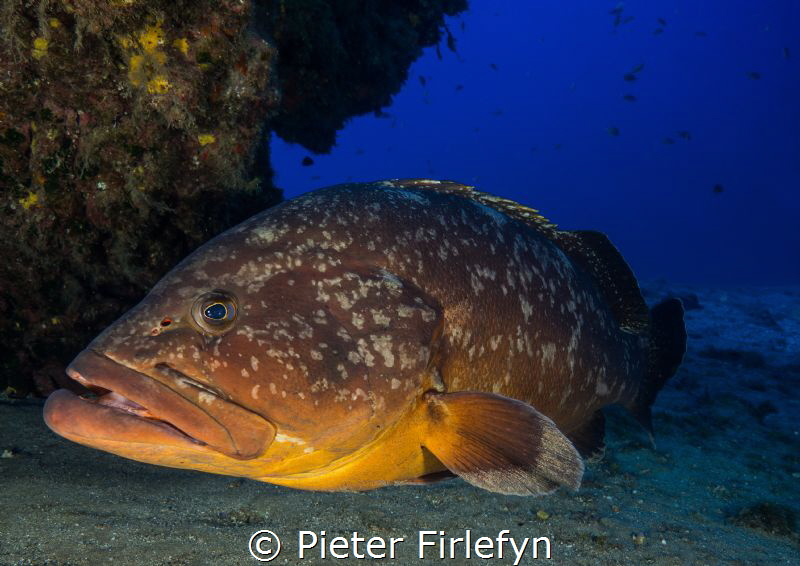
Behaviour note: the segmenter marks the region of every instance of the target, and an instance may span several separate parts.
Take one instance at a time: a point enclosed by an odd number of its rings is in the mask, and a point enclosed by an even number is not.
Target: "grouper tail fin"
[[[650,368],[635,398],[625,406],[647,431],[653,442],[653,429],[651,415],[651,407],[660,391],[669,378],[673,376],[682,361],[686,348],[687,335],[683,318],[685,313],[680,299],[672,298],[663,301],[650,310],[651,330]]]

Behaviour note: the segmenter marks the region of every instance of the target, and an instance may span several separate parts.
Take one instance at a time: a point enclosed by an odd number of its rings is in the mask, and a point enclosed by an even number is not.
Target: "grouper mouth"
[[[95,397],[80,396],[62,388],[49,396],[44,408],[44,420],[54,432],[76,442],[128,456],[134,446],[144,446],[146,451],[155,449],[185,453],[214,451],[239,460],[254,459],[263,453],[274,439],[275,427],[260,416],[234,403],[172,368],[155,367],[152,375],[144,374],[91,349],[87,349],[77,356],[67,369],[67,375],[94,393]]]

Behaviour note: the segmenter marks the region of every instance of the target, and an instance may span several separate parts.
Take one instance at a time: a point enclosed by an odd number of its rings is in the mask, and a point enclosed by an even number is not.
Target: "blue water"
[[[702,284],[783,284],[800,282],[800,100],[800,1],[748,1],[737,0],[653,2],[644,0],[623,2],[510,0],[503,3],[473,0],[467,13],[447,21],[458,46],[455,54],[441,44],[441,60],[432,47],[412,66],[407,83],[381,117],[369,115],[353,119],[339,135],[337,146],[327,155],[313,155],[302,147],[272,140],[276,182],[289,198],[318,187],[347,181],[403,177],[449,178],[534,206],[563,228],[590,228],[607,232],[641,278],[659,278]],[[632,16],[634,20],[614,26],[614,6],[622,6],[621,21]],[[307,154],[314,158],[313,166],[300,165]],[[635,74],[636,81],[625,81],[626,72]],[[677,132],[689,131],[689,141]]]

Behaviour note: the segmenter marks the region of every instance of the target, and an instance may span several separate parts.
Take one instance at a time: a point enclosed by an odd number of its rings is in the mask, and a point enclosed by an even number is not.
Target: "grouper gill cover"
[[[648,310],[631,271],[607,237],[598,232],[561,230],[533,210],[452,182],[419,180],[340,185],[312,192],[265,211],[203,245],[165,276],[143,301],[97,337],[71,364],[67,374],[95,394],[79,396],[61,389],[48,398],[44,416],[51,429],[70,440],[142,462],[250,478],[303,489],[358,490],[458,476],[476,486],[500,493],[524,495],[549,493],[561,485],[578,489],[586,460],[603,454],[603,406],[620,403],[651,433],[650,408],[657,393],[681,362],[686,340],[681,302],[671,298]]]

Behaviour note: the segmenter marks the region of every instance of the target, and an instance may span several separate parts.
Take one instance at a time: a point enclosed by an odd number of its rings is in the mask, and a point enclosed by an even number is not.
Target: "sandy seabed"
[[[270,564],[363,564],[371,559],[344,558],[320,557],[319,547],[298,557],[298,532],[302,530],[349,538],[355,530],[363,537],[401,538],[394,560],[385,557],[382,562],[397,564],[514,564],[514,553],[507,542],[500,560],[495,543],[493,558],[466,557],[463,542],[455,545],[455,558],[439,559],[438,546],[426,548],[426,559],[418,559],[418,531],[445,531],[445,537],[495,537],[506,528],[520,542],[527,537],[548,537],[552,559],[546,561],[542,542],[535,560],[529,546],[519,563],[592,564],[800,564],[800,529],[795,518],[800,506],[800,289],[696,289],[657,281],[644,287],[649,302],[671,294],[682,296],[690,308],[686,314],[689,348],[684,364],[662,392],[654,408],[657,448],[652,450],[646,436],[622,410],[608,410],[606,456],[590,466],[578,493],[562,491],[542,498],[507,497],[485,492],[456,479],[428,486],[398,487],[360,493],[301,492],[251,481],[139,464],[71,443],[50,432],[41,419],[42,401],[0,399],[0,565],[154,564],[257,564],[247,549],[251,534],[261,529],[272,529],[283,541],[282,551]]]

